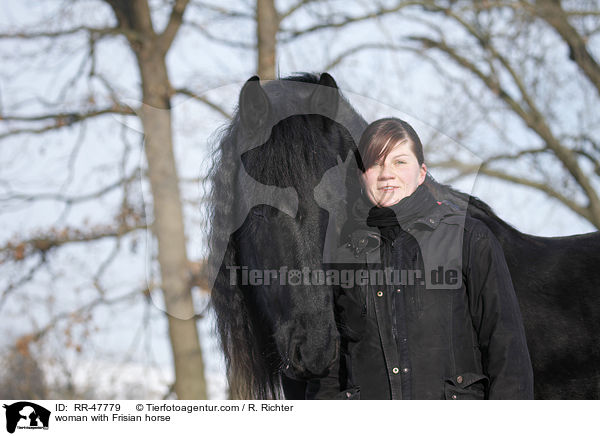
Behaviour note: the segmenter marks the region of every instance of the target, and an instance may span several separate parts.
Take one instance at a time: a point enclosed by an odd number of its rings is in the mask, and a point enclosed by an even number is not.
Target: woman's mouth
[[[380,191],[385,192],[389,192],[394,191],[392,190],[399,188],[396,186],[384,186],[380,188],[377,189]]]

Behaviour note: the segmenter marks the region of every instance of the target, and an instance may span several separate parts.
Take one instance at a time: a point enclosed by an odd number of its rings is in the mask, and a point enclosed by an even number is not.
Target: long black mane
[[[311,349],[302,352],[302,359],[318,362],[318,356],[311,356],[310,352],[328,347],[328,331],[335,328],[331,298],[322,295],[328,290],[318,289],[267,289],[231,284],[225,266],[254,264],[259,267],[282,265],[320,267],[328,215],[314,200],[314,190],[326,172],[348,156],[366,123],[339,94],[331,76],[305,73],[266,83],[262,88],[253,78],[247,82],[240,96],[240,103],[230,124],[223,130],[214,156],[210,178],[210,208],[209,219],[212,225],[208,240],[210,249],[208,272],[214,279],[212,302],[215,311],[218,334],[224,354],[231,398],[279,398],[283,397],[282,374],[295,363],[282,344],[292,341],[292,336],[302,336]],[[296,364],[296,373],[302,370],[318,371],[316,363],[301,368]],[[268,292],[273,301],[264,300]],[[331,317],[323,322],[317,316],[322,313],[321,318]],[[268,231],[262,221],[268,221]],[[249,184],[260,190],[260,195]]]

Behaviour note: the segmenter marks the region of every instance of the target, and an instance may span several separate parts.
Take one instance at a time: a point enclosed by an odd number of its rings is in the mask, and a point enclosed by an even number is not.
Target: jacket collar
[[[351,250],[356,258],[364,252],[368,253],[379,248],[383,240],[389,240],[391,243],[391,238],[387,236],[385,232],[381,232],[372,227],[362,228],[355,229],[351,234],[347,246]],[[409,232],[416,228],[420,228],[428,230],[436,230],[445,217],[458,213],[458,207],[446,201],[436,201],[436,207],[431,208],[427,216],[417,218],[411,221],[405,222],[402,228]]]

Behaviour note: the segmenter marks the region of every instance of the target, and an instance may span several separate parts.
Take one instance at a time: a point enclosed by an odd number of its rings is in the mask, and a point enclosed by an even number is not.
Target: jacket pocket
[[[357,386],[343,391],[338,394],[337,399],[344,400],[359,400],[360,398],[360,387]]]
[[[483,374],[471,373],[462,373],[446,379],[444,385],[445,400],[455,400],[459,399],[466,400],[481,400],[485,399],[489,384],[489,378]]]

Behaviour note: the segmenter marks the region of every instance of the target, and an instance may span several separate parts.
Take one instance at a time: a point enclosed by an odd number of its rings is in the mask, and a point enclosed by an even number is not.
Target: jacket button
[[[432,225],[433,224],[435,223],[435,220],[432,218],[430,218],[429,221]]]
[[[410,372],[409,371],[409,368],[403,368],[403,372],[406,373]]]
[[[394,367],[392,370],[392,371],[394,374],[398,374],[399,373],[399,369],[398,367]]]
[[[399,293],[402,291],[399,287],[397,290],[396,288],[396,292]]]
[[[458,399],[457,398],[456,394],[454,394],[450,397],[454,400]]]
[[[457,381],[459,384],[463,382],[463,377],[459,375],[456,380],[457,380]]]
[[[382,297],[383,296],[383,292],[382,291],[378,291],[376,295],[379,297]]]

